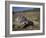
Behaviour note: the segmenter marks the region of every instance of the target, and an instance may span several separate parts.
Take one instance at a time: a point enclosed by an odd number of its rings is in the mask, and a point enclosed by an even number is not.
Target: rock
[[[33,25],[33,22],[29,20],[24,16],[19,16],[15,19],[14,26],[15,24],[14,28],[20,30],[18,29],[23,29],[23,27],[30,24]]]

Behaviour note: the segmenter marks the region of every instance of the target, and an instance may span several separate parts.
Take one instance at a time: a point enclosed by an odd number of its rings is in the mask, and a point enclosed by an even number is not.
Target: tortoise
[[[14,29],[19,30],[27,27],[31,25],[33,30],[34,25],[33,21],[30,20],[25,17],[27,16],[18,16],[15,20],[14,25],[13,23],[13,28],[16,28]]]

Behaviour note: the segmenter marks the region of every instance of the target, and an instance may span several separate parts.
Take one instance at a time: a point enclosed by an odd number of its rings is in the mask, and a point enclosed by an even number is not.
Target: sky
[[[29,9],[32,10],[34,8],[28,7],[13,7],[13,10],[14,12],[17,11],[29,10]]]

